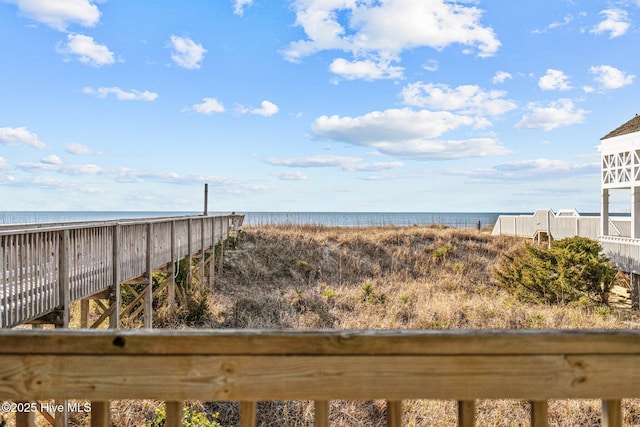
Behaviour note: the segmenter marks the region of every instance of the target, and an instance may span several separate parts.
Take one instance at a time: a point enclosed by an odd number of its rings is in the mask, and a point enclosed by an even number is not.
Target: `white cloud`
[[[42,159],[41,162],[44,163],[54,165],[58,165],[62,164],[62,160],[56,155],[54,154],[52,154]]]
[[[246,106],[242,105],[237,105],[235,108],[235,112],[239,114],[251,114],[260,115],[264,117],[268,117],[274,115],[278,113],[279,109],[277,105],[267,100],[261,101],[261,107],[257,108],[250,108]]]
[[[352,78],[362,75],[372,80],[377,73],[387,79],[389,74],[401,71],[400,67],[391,67],[390,63],[398,60],[403,50],[421,47],[431,47],[439,50],[455,43],[477,48],[481,57],[492,56],[501,45],[492,28],[481,25],[482,10],[460,3],[453,4],[444,0],[390,0],[384,1],[328,0],[294,0],[293,7],[296,17],[296,25],[301,27],[308,38],[291,43],[283,53],[287,60],[295,62],[322,50],[341,50],[353,54],[353,60],[334,61],[333,68]],[[379,72],[388,69],[386,73]]]
[[[102,154],[102,153],[94,151],[87,146],[81,144],[73,143],[68,143],[65,149],[66,152],[76,155],[79,155]]]
[[[9,145],[24,145],[39,149],[43,149],[46,148],[46,144],[38,139],[36,134],[29,131],[24,127],[13,128],[3,127],[0,130],[0,144]]]
[[[605,89],[617,89],[629,85],[633,82],[635,75],[628,74],[614,67],[606,65],[602,65],[590,67],[590,73],[595,75],[595,80]]]
[[[358,117],[322,116],[316,119],[311,127],[315,136],[321,139],[327,139],[341,141],[357,145],[370,146],[379,141],[396,140],[403,140],[417,138],[431,138],[439,136],[446,132],[456,129],[462,126],[486,126],[486,122],[475,118],[455,114],[448,112],[433,112],[426,110],[415,111],[409,108],[380,111],[375,111]]]
[[[466,114],[499,115],[515,109],[517,105],[512,101],[503,98],[507,92],[496,90],[484,91],[477,85],[462,85],[452,89],[443,84],[417,82],[405,86],[401,93],[404,104],[420,107],[429,107],[433,109],[440,109],[450,111],[458,111]]]
[[[360,164],[354,165],[352,170],[362,172],[382,171],[389,170],[401,167],[405,164],[401,163],[403,162],[394,162],[377,162]]]
[[[546,106],[542,106],[536,103],[530,103],[528,107],[532,114],[523,116],[521,120],[515,125],[515,129],[541,129],[545,131],[549,131],[556,128],[584,122],[587,111],[580,109],[576,109],[573,103],[570,99],[563,98],[557,101],[551,102]]]
[[[7,161],[2,157],[0,157],[0,170],[7,170],[11,169],[11,167]]]
[[[349,80],[360,79],[370,80],[385,79],[392,79],[401,78],[403,74],[404,68],[396,66],[392,66],[389,61],[374,61],[370,59],[362,60],[349,61],[342,58],[336,58],[331,64],[329,68],[331,72]]]
[[[433,72],[437,71],[439,67],[439,65],[438,61],[432,59],[432,60],[427,61],[427,62],[423,67],[424,69],[428,71]]]
[[[79,61],[85,64],[97,67],[113,64],[115,61],[113,52],[110,51],[106,45],[101,45],[95,42],[93,38],[89,36],[77,34],[68,34],[66,45],[61,42],[56,46],[56,50],[62,54],[77,55]]]
[[[354,171],[359,172],[389,170],[403,166],[403,162],[379,162],[369,163],[363,162],[362,158],[357,157],[322,155],[293,158],[276,158],[272,157],[265,160],[268,164],[279,166],[304,168],[317,167],[335,167],[347,171]]]
[[[29,18],[45,24],[59,31],[65,31],[70,24],[77,24],[86,27],[93,27],[100,21],[100,12],[96,5],[96,1],[88,0],[6,0],[10,3],[16,4],[21,14]]]
[[[534,33],[538,34],[547,32],[549,30],[555,29],[567,25],[573,21],[575,19],[573,15],[569,14],[567,15],[566,15],[562,21],[555,21],[550,24],[545,28],[542,30],[538,29],[531,31]]]
[[[497,83],[504,83],[507,79],[511,79],[513,78],[511,74],[507,72],[503,71],[498,71],[496,73],[492,79],[492,83],[496,84]]]
[[[28,171],[44,171],[55,172],[67,175],[77,176],[96,175],[104,175],[108,173],[108,169],[92,164],[77,164],[66,165],[56,156],[53,158],[49,157],[44,159],[39,163],[33,163],[29,162],[19,163],[18,166],[21,170]]]
[[[308,176],[304,175],[301,171],[295,170],[294,171],[274,172],[271,174],[279,179],[284,180],[286,180],[303,181],[308,179]]]
[[[571,162],[564,160],[538,159],[532,159],[499,164],[491,168],[462,170],[451,169],[438,171],[439,174],[463,176],[482,181],[496,181],[500,182],[511,181],[534,181],[564,178],[574,178],[577,176],[586,176],[593,175],[597,176],[600,172],[600,162],[586,163]]]
[[[363,159],[356,157],[321,155],[316,155],[316,156],[292,158],[278,158],[272,157],[265,159],[268,164],[279,166],[308,168],[311,167],[337,167],[345,169],[347,168],[351,169],[356,164],[362,162]]]
[[[171,54],[171,59],[180,67],[188,69],[199,69],[204,58],[204,55],[207,51],[202,45],[195,42],[189,38],[172,35],[171,38],[171,48],[174,50]]]
[[[509,153],[502,145],[490,138],[478,138],[462,140],[435,140],[445,133],[466,126],[482,128],[491,124],[482,117],[473,117],[458,115],[445,111],[433,112],[426,110],[415,111],[408,108],[373,112],[359,117],[322,116],[313,121],[312,132],[316,138],[340,141],[350,144],[374,148],[383,153],[403,158],[426,160],[431,159],[446,159],[500,155]]]
[[[378,143],[374,145],[380,152],[402,158],[417,160],[444,160],[468,158],[493,156],[504,155],[511,152],[491,138],[473,138],[462,140],[437,140],[417,139],[404,141],[384,142]]]
[[[614,8],[612,9],[607,9],[600,12],[600,15],[605,15],[605,20],[601,22],[596,26],[590,30],[590,33],[597,34],[601,34],[609,31],[609,38],[613,38],[621,36],[625,34],[631,26],[627,12],[621,9]]]
[[[118,100],[125,101],[135,100],[148,101],[153,101],[159,97],[157,93],[147,91],[147,90],[141,92],[137,90],[124,91],[118,87],[101,87],[96,89],[89,87],[83,88],[83,93],[94,95],[99,98],[105,98],[111,94],[115,95]]]
[[[568,76],[563,72],[559,70],[551,69],[547,69],[546,74],[539,79],[538,83],[539,87],[543,90],[558,90],[562,91],[571,89],[572,87],[569,82]]]
[[[276,114],[279,110],[277,105],[267,100],[261,101],[261,107],[251,110],[251,114],[262,115],[260,116],[268,117]]]
[[[234,0],[234,14],[242,16],[244,12],[244,8],[253,4],[253,0]]]
[[[212,98],[203,98],[203,102],[199,104],[196,104],[189,108],[184,110],[191,110],[197,112],[201,114],[209,115],[213,113],[220,113],[225,111],[224,105],[217,100],[218,99]]]
[[[180,185],[188,185],[201,184],[206,182],[210,183],[210,188],[214,191],[235,194],[242,194],[268,190],[267,186],[245,182],[223,177],[207,175],[183,175],[172,172],[164,172],[148,171],[124,167],[108,168],[93,164],[65,164],[50,156],[37,163],[26,162],[17,164],[17,168],[26,172],[48,172],[73,176],[89,176],[107,178],[119,183],[131,183],[156,182]],[[12,185],[27,185],[35,181],[32,179],[12,182]],[[76,186],[71,183],[62,181],[54,181],[63,186]],[[55,182],[47,178],[42,181]]]

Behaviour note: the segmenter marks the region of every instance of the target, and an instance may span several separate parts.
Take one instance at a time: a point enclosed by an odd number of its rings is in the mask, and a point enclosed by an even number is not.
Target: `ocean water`
[[[300,225],[304,224],[338,226],[396,225],[401,226],[424,225],[436,224],[459,228],[476,228],[479,222],[481,227],[493,226],[499,215],[512,213],[480,212],[474,213],[446,212],[236,212],[245,215],[245,224],[250,225],[287,224]],[[169,212],[149,211],[145,212],[119,211],[0,211],[0,224],[16,224],[58,222],[81,221],[102,221],[107,220],[173,216],[200,215],[202,212]],[[209,212],[210,215],[232,213],[230,212]]]

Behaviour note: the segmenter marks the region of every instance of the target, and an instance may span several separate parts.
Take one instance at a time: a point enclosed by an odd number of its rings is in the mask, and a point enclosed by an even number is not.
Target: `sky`
[[[209,211],[530,212],[540,208],[575,208],[582,212],[600,211],[600,138],[640,112],[638,43],[640,31],[640,0],[585,1],[573,0],[253,0],[0,0],[0,210],[202,211],[204,182],[209,184]],[[612,210],[627,210],[628,194],[612,194]]]

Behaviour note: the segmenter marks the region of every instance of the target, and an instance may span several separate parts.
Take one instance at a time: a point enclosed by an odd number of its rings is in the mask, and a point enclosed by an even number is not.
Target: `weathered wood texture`
[[[640,398],[640,330],[595,331],[292,331],[208,330],[172,331],[167,330],[87,331],[0,330],[0,401],[25,401],[78,399],[99,402],[121,399],[154,399],[174,402],[170,406],[172,424],[179,423],[182,402],[188,400],[241,401],[241,425],[254,426],[256,421],[255,402],[263,400],[316,400],[316,425],[328,425],[330,399],[364,400],[387,399],[388,426],[402,425],[402,399],[446,399],[459,401],[459,425],[474,425],[475,399],[516,399],[532,401],[531,426],[547,426],[547,399],[597,398],[603,401],[603,425],[618,426],[622,423],[621,398]],[[96,407],[95,425],[104,425],[108,407],[107,403]]]
[[[177,217],[144,219],[127,221],[79,222],[67,224],[33,224],[17,226],[0,226],[0,328],[12,327],[50,313],[57,308],[106,290],[110,287],[149,273],[150,268],[155,270],[192,254],[201,253],[212,248],[216,244],[227,239],[230,231],[239,229],[243,221],[243,215],[225,215],[220,216]]]
[[[192,331],[143,333],[136,331],[22,331],[2,330],[0,334],[0,400],[83,399],[106,401],[113,399],[210,400],[240,400],[244,401],[300,399],[324,401],[334,399],[385,399],[391,401],[422,398],[467,401],[478,399],[524,399],[534,401],[573,398],[598,398],[611,401],[640,396],[640,333],[628,331],[509,332],[320,332]]]

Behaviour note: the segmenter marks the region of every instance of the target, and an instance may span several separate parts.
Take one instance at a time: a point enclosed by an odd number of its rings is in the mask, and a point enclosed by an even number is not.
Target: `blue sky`
[[[538,208],[573,208],[590,212],[599,211],[599,139],[638,113],[640,0],[599,1],[427,0],[135,0],[0,0],[0,210],[201,210],[203,183],[209,183],[210,211],[532,211]]]

